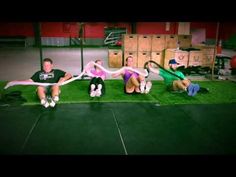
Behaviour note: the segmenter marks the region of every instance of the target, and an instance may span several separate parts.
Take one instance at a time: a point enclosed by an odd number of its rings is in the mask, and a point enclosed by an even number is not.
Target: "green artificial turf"
[[[89,80],[78,80],[66,85],[61,87],[61,94],[59,103],[77,103],[100,102],[147,102],[156,103],[162,105],[187,104],[208,104],[231,103],[236,103],[236,83],[229,81],[197,81],[196,83],[200,84],[200,86],[205,88],[209,88],[210,92],[206,94],[199,93],[194,97],[189,97],[186,92],[182,93],[173,93],[166,91],[163,81],[153,81],[153,86],[149,94],[138,94],[130,95],[124,94],[123,89],[123,80],[105,80],[106,88],[106,94],[100,98],[90,98],[88,92],[88,88]],[[6,93],[17,90],[22,92],[22,96],[28,101],[23,105],[29,105],[40,104],[35,93],[36,86],[18,86],[13,86],[4,91]],[[3,92],[3,88],[6,83],[2,81],[0,84],[1,92]]]

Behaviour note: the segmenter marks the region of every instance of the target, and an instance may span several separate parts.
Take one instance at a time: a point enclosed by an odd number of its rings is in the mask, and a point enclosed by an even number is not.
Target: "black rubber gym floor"
[[[160,106],[153,103],[88,103],[84,104],[60,104],[53,108],[46,109],[40,105],[28,106],[0,106],[0,154],[28,154],[39,155],[43,154],[88,155],[95,155],[99,154],[112,155],[161,154],[232,154],[236,154],[236,104],[217,104]]]

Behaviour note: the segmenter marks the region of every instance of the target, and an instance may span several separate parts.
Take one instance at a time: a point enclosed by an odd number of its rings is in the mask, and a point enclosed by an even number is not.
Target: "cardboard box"
[[[189,53],[188,66],[201,66],[203,61],[203,52],[201,51],[189,51]]]
[[[189,53],[186,51],[179,50],[175,49],[166,49],[165,52],[164,67],[164,68],[168,69],[169,67],[169,60],[174,58],[180,65],[178,66],[185,66],[185,68],[187,67],[188,63],[188,59]]]

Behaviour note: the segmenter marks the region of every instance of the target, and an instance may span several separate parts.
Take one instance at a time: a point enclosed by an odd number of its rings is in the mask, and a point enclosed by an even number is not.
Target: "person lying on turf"
[[[189,96],[195,96],[200,89],[200,87],[198,84],[194,84],[188,79],[187,79],[181,71],[177,71],[177,66],[178,68],[179,63],[177,63],[175,59],[170,59],[169,62],[169,67],[171,68],[166,71],[164,69],[160,68],[157,69],[153,68],[150,62],[148,64],[148,68],[150,71],[159,75],[164,79],[164,83],[166,84],[168,92],[169,91],[186,91]],[[182,78],[183,79],[178,78],[177,75],[178,76]],[[173,73],[173,74],[168,73],[170,72]],[[167,72],[168,70],[169,72]],[[175,76],[176,74],[177,76]]]

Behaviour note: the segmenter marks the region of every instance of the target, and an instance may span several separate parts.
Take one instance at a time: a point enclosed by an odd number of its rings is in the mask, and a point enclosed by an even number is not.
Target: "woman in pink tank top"
[[[90,82],[88,91],[91,97],[95,97],[95,96],[99,97],[105,94],[105,85],[104,81],[106,77],[106,73],[96,66],[94,66],[94,67],[91,71],[91,72],[94,76],[92,77]],[[97,60],[94,62],[100,65],[102,65],[102,60]]]

